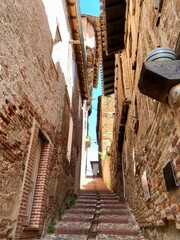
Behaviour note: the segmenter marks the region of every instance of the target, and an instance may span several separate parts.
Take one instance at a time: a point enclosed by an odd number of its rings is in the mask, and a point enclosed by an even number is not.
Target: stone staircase
[[[66,210],[61,219],[57,224],[55,229],[55,233],[51,235],[47,235],[42,239],[46,240],[50,239],[63,240],[115,240],[139,240],[144,239],[140,233],[139,228],[126,203],[124,199],[119,199],[119,197],[110,192],[105,188],[105,190],[86,190],[82,191],[80,196],[77,200],[74,206],[70,209]]]

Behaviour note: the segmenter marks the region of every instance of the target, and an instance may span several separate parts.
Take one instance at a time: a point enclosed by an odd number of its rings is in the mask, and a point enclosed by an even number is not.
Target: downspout
[[[81,16],[80,7],[79,0],[74,0],[75,2],[77,16],[77,20],[79,29],[80,43],[82,52],[83,62],[84,72],[86,85],[88,98],[87,100],[91,99],[90,98],[89,90],[88,88],[88,84],[87,67],[86,50],[84,44],[84,40],[82,27],[82,23]]]

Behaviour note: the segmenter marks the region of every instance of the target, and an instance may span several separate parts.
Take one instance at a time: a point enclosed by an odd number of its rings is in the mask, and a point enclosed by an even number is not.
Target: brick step
[[[90,194],[97,194],[97,191],[95,190],[82,190],[81,189],[80,194],[85,194],[83,193]]]
[[[135,236],[121,235],[116,235],[112,234],[114,235],[106,234],[99,234],[98,236],[98,240],[139,240],[144,239],[139,235]],[[63,240],[67,240],[65,239],[63,238]],[[73,240],[75,240],[74,238]]]
[[[87,214],[88,213],[85,214],[81,213],[79,214],[75,213],[77,214],[71,213],[65,213],[62,217],[61,215],[61,219],[70,218],[76,218],[74,217],[81,219],[85,219],[83,218],[87,219],[91,219],[92,220],[94,216],[94,211],[93,213]]]
[[[91,197],[93,196],[89,197],[85,196],[81,196],[77,199],[80,200],[97,200],[97,197]]]
[[[82,192],[81,191],[80,196],[85,196],[83,195],[90,196],[95,196],[99,194],[95,192]]]
[[[91,222],[93,217],[88,217],[87,216],[81,217],[77,216],[79,215],[75,216],[77,215],[70,217],[65,215],[60,221],[61,223],[61,221],[70,222]]]
[[[87,240],[87,235],[84,235],[80,234],[82,235],[75,234],[77,235],[71,234],[55,234],[57,235],[53,234],[52,236],[52,234],[49,236],[47,236],[47,239],[42,239],[45,240],[52,240],[50,239],[55,240]]]
[[[127,229],[112,229],[109,228],[105,229],[99,229],[99,234],[104,234],[113,235],[128,236],[139,236],[139,231],[134,229],[135,230]]]
[[[127,205],[123,204],[114,204],[116,205],[108,204],[101,204],[101,209],[105,208],[108,209],[127,209]]]
[[[123,202],[121,202],[117,199],[110,199],[112,200],[108,199],[110,200],[102,199],[99,201],[103,204],[119,204]]]
[[[101,194],[114,194],[108,190],[98,190],[98,193]]]
[[[96,208],[96,204],[95,203],[91,204],[93,203],[89,204],[83,204],[85,203],[81,204],[78,203],[74,205],[73,204],[72,209],[74,208],[77,209],[82,208],[80,209],[87,208],[89,209],[90,208]]]
[[[107,216],[109,217],[105,216],[100,216],[99,221],[99,223],[121,223],[128,224],[129,222],[129,221],[128,217],[124,218],[126,217],[122,217],[118,215],[118,217],[116,216],[111,217]]]
[[[88,204],[86,205],[92,204],[96,204],[97,200],[78,200],[77,199],[76,204]]]
[[[24,227],[23,230],[23,232],[21,236],[21,239],[24,239],[35,238],[39,235],[38,234],[39,229],[38,228],[30,227]]]
[[[68,222],[62,221],[64,222],[58,222],[58,224],[56,226],[55,230],[55,234],[76,234],[74,235],[78,234],[87,235],[90,227],[91,226],[91,222]]]
[[[119,199],[119,196],[115,195],[111,194],[113,195],[99,195],[101,199]]]
[[[119,202],[119,197],[114,196],[110,197],[101,197],[100,195],[100,200],[118,200]]]
[[[81,196],[85,196],[83,195],[88,196],[97,196],[98,194],[94,192],[88,192],[90,193],[86,192],[83,192],[79,195]]]
[[[98,231],[102,232],[103,231],[109,230],[108,234],[109,233],[110,234],[112,229],[112,231],[117,231],[121,230],[137,232],[138,235],[139,233],[139,229],[138,225],[129,221],[128,223],[113,223],[115,222],[109,223],[100,223],[98,227]]]
[[[101,209],[100,211],[101,215],[130,215],[130,214],[129,210],[123,209],[118,209],[120,210],[114,209],[116,210],[111,209],[107,210],[109,209]]]
[[[89,208],[84,209],[80,209],[72,208],[64,211],[66,212],[64,213],[78,214],[93,214],[95,211],[94,207],[93,209],[87,209]]]

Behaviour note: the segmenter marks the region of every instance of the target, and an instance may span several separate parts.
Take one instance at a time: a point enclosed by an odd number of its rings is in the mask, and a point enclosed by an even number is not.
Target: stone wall
[[[41,234],[43,223],[46,228],[52,217],[56,214],[57,208],[61,205],[67,194],[73,194],[76,163],[76,156],[81,144],[81,113],[79,101],[81,101],[77,74],[75,78],[73,98],[72,114],[75,126],[72,156],[72,161],[68,162],[66,156],[69,126],[70,106],[69,96],[66,90],[65,78],[62,70],[59,64],[55,66],[51,58],[53,45],[52,36],[50,32],[44,6],[40,0],[16,1],[9,0],[7,1],[1,0],[0,13],[1,17],[0,24],[0,117],[0,158],[1,162],[0,167],[0,200],[1,204],[0,209],[1,213],[0,220],[0,239],[13,239],[16,230],[18,240],[21,235],[23,230],[23,226],[30,226],[25,222],[27,202],[25,188],[28,187],[32,171],[28,170],[31,163],[32,139],[34,121],[38,127],[37,138],[38,134],[42,139],[46,139],[52,146],[52,153],[49,155],[46,175],[44,180],[46,187],[43,191],[43,205],[41,210],[43,219],[46,219],[45,223],[41,222],[38,234]],[[34,221],[31,225],[36,226]]]
[[[111,178],[110,176],[111,172],[111,164],[112,160],[111,157],[112,151],[111,146],[113,134],[114,114],[115,109],[114,108],[114,95],[109,95],[111,96],[101,96],[99,100],[99,143],[100,141],[99,147],[101,166],[101,170],[103,178],[103,179],[105,183],[109,189],[112,189]]]
[[[176,0],[165,1],[145,1],[128,1],[127,6],[126,27],[125,56],[122,52],[120,56],[122,63],[128,59],[128,71],[131,89],[131,98],[125,130],[123,146],[122,152],[120,156],[123,162],[124,170],[124,187],[125,195],[135,216],[143,230],[145,235],[150,239],[178,239],[180,226],[180,188],[168,193],[166,189],[162,168],[172,159],[178,182],[180,179],[180,130],[180,123],[179,118],[180,114],[180,101],[179,86],[174,87],[170,93],[168,103],[164,104],[145,96],[140,93],[137,86],[143,61],[149,52],[158,46],[170,47],[175,50],[179,57],[179,25],[180,17],[179,12],[180,6],[180,2]],[[145,170],[147,174],[150,195],[150,199],[146,200],[144,194],[142,183],[142,176]],[[117,136],[114,144],[117,148]],[[116,115],[117,123],[119,120],[118,113]],[[127,79],[123,71],[123,79]],[[123,183],[119,183],[118,186]]]

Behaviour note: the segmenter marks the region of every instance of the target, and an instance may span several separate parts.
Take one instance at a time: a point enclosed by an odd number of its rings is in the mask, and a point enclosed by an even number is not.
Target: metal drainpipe
[[[82,51],[83,60],[83,64],[85,73],[85,78],[87,89],[88,100],[87,98],[88,101],[90,98],[88,86],[88,82],[87,69],[86,51],[84,44],[84,40],[82,27],[82,23],[81,16],[80,7],[79,0],[74,0],[75,2],[77,16],[77,20],[79,29],[80,43]]]

